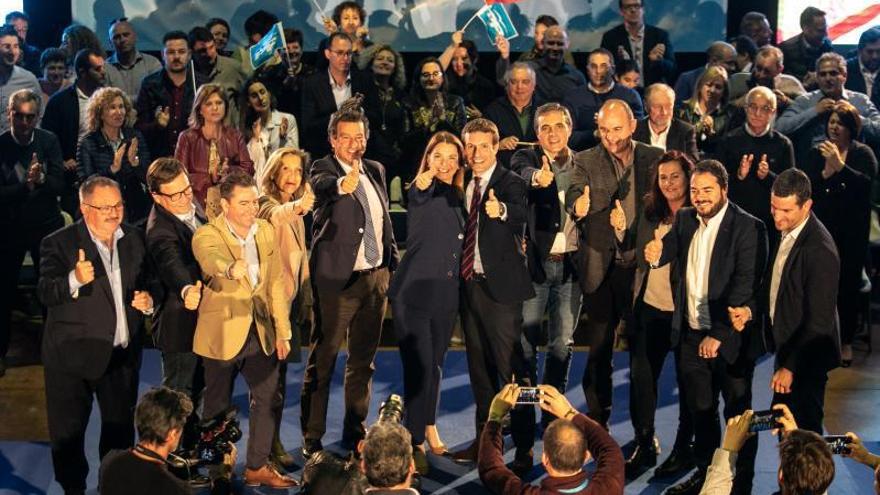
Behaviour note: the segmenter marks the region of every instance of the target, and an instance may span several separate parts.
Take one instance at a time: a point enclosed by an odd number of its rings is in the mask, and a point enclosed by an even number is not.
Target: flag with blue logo
[[[493,43],[499,33],[508,40],[517,36],[518,34],[503,4],[498,3],[494,3],[490,5],[485,5],[478,11],[477,15],[486,27],[488,36]]]
[[[252,66],[255,70],[272,59],[278,50],[286,50],[286,45],[281,22],[278,22],[264,35],[260,41],[249,48],[249,53]]]

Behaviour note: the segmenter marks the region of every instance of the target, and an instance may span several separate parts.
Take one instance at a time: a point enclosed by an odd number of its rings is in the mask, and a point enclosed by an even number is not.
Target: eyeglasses
[[[632,11],[639,10],[643,7],[641,3],[636,3],[638,4],[627,4],[621,5],[621,10],[628,11]]]
[[[105,215],[116,212],[122,211],[124,207],[124,202],[121,202],[114,205],[103,206],[99,206],[83,203],[87,206],[96,210]]]
[[[439,78],[443,76],[442,72],[438,71],[433,71],[435,72],[423,72],[421,73],[421,77],[425,79],[435,78]]]
[[[754,104],[750,104],[746,107],[749,112],[754,113],[758,113],[769,114],[774,113],[775,109],[767,105],[762,106],[758,106]]]
[[[193,193],[193,189],[191,185],[189,185],[183,190],[178,192],[172,193],[164,193],[156,191],[155,194],[169,198],[173,202],[178,202],[185,197],[192,197]]]
[[[330,50],[330,52],[339,57],[345,58],[349,58],[353,56],[353,51],[349,50],[348,51],[344,50]]]
[[[36,119],[38,115],[34,113],[28,113],[13,111],[13,117],[18,120],[25,121],[32,121]]]

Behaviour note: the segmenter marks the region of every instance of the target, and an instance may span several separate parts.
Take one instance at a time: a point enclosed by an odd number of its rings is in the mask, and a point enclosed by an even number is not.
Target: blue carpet
[[[0,494],[61,494],[60,487],[53,482],[51,456],[47,444],[36,442],[0,442]],[[474,412],[464,351],[453,351],[448,354],[442,387],[438,425],[442,438],[453,450],[470,442],[474,434]],[[446,459],[428,455],[433,468],[422,484],[423,493],[470,494],[485,493],[475,469],[457,465]],[[614,408],[611,420],[611,433],[628,455],[633,434],[628,414],[628,355],[618,352],[615,356],[614,391]],[[391,393],[402,393],[401,365],[397,351],[380,351],[376,360],[370,420],[374,420],[380,403]],[[661,397],[656,418],[657,432],[664,450],[670,446],[674,438],[677,421],[677,394],[670,356],[661,379]],[[304,365],[297,363],[288,368],[288,391],[282,430],[283,442],[288,449],[296,451],[301,444],[299,425],[299,392]],[[872,474],[870,470],[848,459],[836,457],[836,475],[830,494],[866,495],[872,493]],[[767,494],[777,490],[776,473],[778,465],[775,440],[766,432],[760,435],[754,494]],[[337,366],[328,417],[328,432],[324,440],[325,447],[341,453],[339,445],[343,412],[342,401],[342,369],[345,356],[341,354]],[[767,385],[771,374],[771,360],[765,360],[756,368],[753,405],[757,410],[769,407],[770,395]],[[585,352],[577,352],[570,373],[572,379],[566,394],[574,407],[584,411],[585,405],[580,383],[585,364]],[[97,481],[97,445],[99,422],[96,403],[90,422],[86,445],[91,467],[88,483],[94,494]],[[158,351],[145,351],[141,380],[142,391],[160,384],[161,366]],[[626,486],[626,494],[658,494],[677,480],[653,480],[646,474]],[[235,404],[239,406],[245,438],[239,445],[240,459],[236,471],[241,474],[247,434],[247,391],[242,379],[236,383]],[[529,475],[530,480],[538,480],[545,474],[538,464]],[[541,442],[536,445],[535,460],[540,461]],[[877,453],[878,445],[873,442],[868,448]],[[285,493],[278,490],[266,490],[262,493]],[[261,493],[256,490],[244,489],[244,493]],[[513,452],[508,450],[506,457],[511,461]],[[301,466],[302,458],[294,452]]]

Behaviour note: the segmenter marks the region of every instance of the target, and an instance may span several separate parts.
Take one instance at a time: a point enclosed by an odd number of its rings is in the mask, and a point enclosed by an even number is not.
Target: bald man
[[[539,104],[551,102],[562,102],[564,95],[574,88],[586,86],[585,76],[573,66],[565,62],[565,54],[569,47],[569,39],[566,31],[561,26],[550,26],[544,33],[542,42],[543,50],[541,57],[528,62],[536,74],[536,84],[535,97]],[[501,56],[496,63],[496,72],[499,82],[503,86],[503,75],[507,73],[510,66],[510,48],[507,40],[499,38],[496,43]]]

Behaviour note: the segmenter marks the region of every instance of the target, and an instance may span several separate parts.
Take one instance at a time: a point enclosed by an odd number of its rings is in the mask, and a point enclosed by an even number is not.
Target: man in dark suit
[[[378,162],[363,159],[369,132],[369,122],[361,109],[346,104],[330,118],[329,135],[334,153],[314,162],[309,173],[311,186],[316,195],[310,265],[317,310],[302,387],[301,418],[304,457],[323,449],[321,439],[325,433],[330,384],[342,340],[347,337],[348,355],[345,372],[345,418],[343,428],[343,446],[353,451],[365,434],[364,422],[368,412],[374,358],[377,350],[386,308],[390,274],[398,264],[398,253],[389,214],[384,167]],[[335,37],[330,41],[334,51],[345,38]]]
[[[614,55],[616,65],[627,59],[634,60],[641,74],[645,86],[658,82],[673,83],[676,70],[674,51],[667,32],[661,28],[644,24],[644,3],[640,0],[617,0],[623,20],[622,24],[607,31],[603,34],[600,46],[606,49]]]
[[[635,233],[638,224],[641,199],[650,188],[651,172],[664,150],[632,140],[637,123],[629,107],[624,101],[612,99],[603,104],[598,114],[598,126],[601,144],[575,155],[573,176],[565,196],[567,210],[578,220],[580,236],[576,262],[581,288],[584,294],[583,307],[587,317],[587,336],[591,352],[582,382],[590,417],[606,427],[610,417],[612,402],[612,354],[615,328],[626,318],[632,305],[632,284],[636,266]]]
[[[698,469],[691,478],[667,490],[671,495],[694,494],[700,492],[714,449],[719,445],[721,428],[718,417],[718,391],[724,396],[724,418],[731,418],[751,408],[751,386],[755,360],[761,353],[760,332],[749,327],[742,332],[734,331],[729,318],[728,308],[751,304],[755,298],[766,260],[767,239],[764,224],[727,199],[728,175],[722,164],[714,160],[704,160],[695,165],[690,184],[692,206],[678,211],[671,231],[661,239],[655,234],[655,239],[647,244],[644,253],[645,259],[654,268],[676,260],[677,271],[671,274],[674,302],[671,339],[674,345],[681,345],[681,370],[695,429],[694,452]],[[741,451],[737,463],[733,494],[750,494],[758,441],[753,436]]]
[[[698,153],[695,128],[686,122],[674,117],[673,110],[675,99],[675,94],[671,87],[662,83],[656,83],[649,86],[645,91],[645,105],[648,118],[639,120],[633,138],[638,141],[660,148],[666,151],[677,150],[688,154],[692,159],[696,159]]]
[[[85,433],[95,395],[101,411],[100,458],[113,449],[126,449],[134,444],[134,408],[137,397],[144,315],[153,313],[153,300],[158,300],[161,289],[150,275],[143,235],[137,230],[121,223],[124,208],[118,185],[109,178],[94,176],[80,186],[82,220],[59,230],[44,239],[41,245],[41,262],[38,292],[41,301],[48,309],[42,345],[42,360],[44,364],[48,422],[55,477],[66,493],[85,493],[88,468],[84,447]]]
[[[327,130],[332,114],[341,108],[343,102],[358,93],[363,94],[366,112],[371,116],[377,96],[374,82],[368,73],[352,70],[352,41],[343,31],[330,34],[328,46],[322,54],[330,61],[328,70],[315,73],[304,81],[302,91],[302,119],[301,123],[303,136],[301,141],[312,156],[323,156],[331,152],[327,139]]]
[[[840,337],[836,306],[840,259],[833,239],[820,220],[812,213],[811,184],[806,174],[795,168],[780,173],[773,184],[770,202],[775,227],[782,233],[782,239],[765,276],[761,297],[754,307],[730,309],[733,328],[742,329],[753,316],[769,328],[766,342],[776,354],[774,372],[770,385],[774,393],[773,402],[788,405],[800,427],[821,434],[827,373],[840,365]]]
[[[99,88],[105,85],[104,55],[88,48],[78,51],[74,60],[74,67],[76,74],[76,80],[74,84],[54,94],[47,103],[41,124],[42,128],[52,132],[57,136],[60,143],[64,167],[65,187],[61,194],[61,207],[72,216],[78,217],[76,184],[78,180],[76,154],[79,138],[85,135],[87,131],[86,114],[84,110],[90,96]]]
[[[534,69],[526,62],[515,62],[505,75],[504,80],[506,95],[498,97],[487,106],[484,112],[485,117],[495,123],[499,130],[501,138],[498,159],[502,166],[509,168],[511,158],[516,151],[518,142],[533,143],[536,139],[534,128],[534,120],[535,112],[539,103],[535,101],[536,77]]]
[[[801,13],[799,22],[802,32],[780,43],[779,47],[784,54],[785,72],[797,78],[803,82],[807,90],[813,90],[816,86],[816,63],[819,57],[824,53],[833,51],[832,43],[828,36],[828,25],[825,12],[813,6],[808,6]]]
[[[496,126],[489,120],[481,118],[467,123],[462,132],[470,174],[465,187],[465,201],[467,217],[461,266],[462,286],[461,320],[466,343],[469,375],[476,406],[476,422],[477,436],[471,445],[453,455],[456,460],[473,462],[477,461],[480,434],[488,419],[491,401],[505,383],[515,382],[528,387],[531,383],[526,368],[520,341],[523,321],[523,301],[535,296],[527,269],[522,245],[526,219],[526,185],[522,178],[498,165],[496,157],[499,146],[499,135]],[[533,407],[520,407],[511,412],[512,432],[516,450],[514,470],[521,474],[532,467],[532,446],[534,442],[535,412]]]
[[[880,70],[880,26],[874,26],[862,32],[859,39],[857,53],[854,57],[847,59],[847,72],[848,76],[844,87],[849,90],[863,93],[873,97],[873,90],[877,75]]]
[[[170,158],[158,158],[148,169],[147,184],[155,203],[147,219],[146,243],[164,290],[164,298],[158,303],[153,328],[154,343],[162,352],[163,385],[186,394],[197,406],[204,388],[204,369],[200,358],[192,352],[199,303],[201,298],[200,269],[192,250],[192,240],[194,231],[206,223],[206,219],[194,202],[191,184],[183,166],[177,159]],[[198,436],[198,416],[194,411],[184,428],[181,448],[194,449]]]

